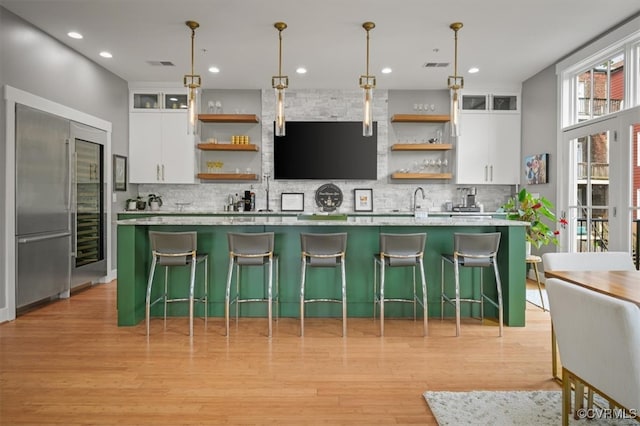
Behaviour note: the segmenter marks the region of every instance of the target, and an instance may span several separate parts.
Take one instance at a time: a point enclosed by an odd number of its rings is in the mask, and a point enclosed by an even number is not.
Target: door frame
[[[631,126],[635,123],[640,123],[640,107],[635,107],[561,129],[559,139],[557,169],[558,180],[557,193],[557,212],[560,217],[568,213],[569,202],[575,204],[570,191],[571,177],[575,174],[575,159],[570,151],[570,140],[610,130],[609,151],[609,183],[610,187],[608,208],[609,212],[609,240],[608,251],[626,251],[631,252],[631,219],[632,209],[630,205],[632,186],[631,180],[632,140]],[[567,251],[570,246],[569,236],[573,236],[573,232],[561,232],[559,251]]]

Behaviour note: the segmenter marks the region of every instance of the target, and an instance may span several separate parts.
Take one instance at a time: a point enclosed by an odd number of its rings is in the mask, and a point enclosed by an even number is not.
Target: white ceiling
[[[365,72],[366,33],[362,26],[363,21],[374,21],[377,27],[370,34],[370,71],[377,76],[377,87],[384,89],[438,89],[446,87],[447,76],[453,73],[454,41],[450,23],[460,20],[465,25],[459,32],[459,73],[465,77],[465,88],[517,88],[522,82],[595,37],[640,11],[638,0],[351,0],[0,0],[1,5],[129,82],[182,82],[183,75],[190,73],[190,32],[184,21],[195,20],[201,24],[196,33],[196,73],[202,74],[203,88],[271,88],[271,78],[278,71],[278,31],[272,26],[275,21],[285,21],[289,27],[283,31],[283,74],[289,75],[289,88],[358,88],[358,77]],[[425,62],[450,62],[448,68],[423,68]],[[85,39],[75,41],[65,35],[72,30],[82,33]],[[171,61],[174,67],[151,66],[147,61]],[[102,49],[113,53],[113,59],[103,59],[98,54]],[[298,65],[309,69],[305,76],[294,73]],[[206,70],[214,64],[221,72],[213,75]],[[472,65],[481,69],[476,75],[466,73]],[[380,71],[384,67],[392,67],[393,73],[384,75]]]

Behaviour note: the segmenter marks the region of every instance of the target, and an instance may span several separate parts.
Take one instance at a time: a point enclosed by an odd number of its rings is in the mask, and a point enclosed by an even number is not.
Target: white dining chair
[[[636,270],[630,254],[626,252],[613,251],[607,252],[544,253],[542,256],[543,269],[546,271],[557,271],[606,270]],[[554,379],[561,380],[557,373],[557,356],[555,332],[552,325],[551,341],[552,355],[552,374]]]
[[[640,349],[640,309],[636,304],[596,292],[556,278],[549,278],[546,283],[549,299],[551,316],[563,365],[562,369],[563,393],[562,411],[563,425],[568,425],[570,413],[582,406],[583,390],[584,386],[608,400],[610,408],[625,408],[627,413],[640,406],[640,358],[637,354]],[[572,411],[571,405],[571,383],[575,385],[576,401]]]
[[[613,251],[607,252],[589,252],[567,253],[544,253],[542,256],[543,266],[544,270],[569,271],[582,270],[636,270],[632,258],[629,252]]]

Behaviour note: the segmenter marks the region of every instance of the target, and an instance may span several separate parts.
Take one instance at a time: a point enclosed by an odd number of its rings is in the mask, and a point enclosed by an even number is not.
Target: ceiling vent
[[[447,62],[427,62],[423,64],[424,69],[425,68],[437,68],[448,67],[450,64]]]
[[[153,66],[176,66],[170,61],[147,61],[147,63]]]

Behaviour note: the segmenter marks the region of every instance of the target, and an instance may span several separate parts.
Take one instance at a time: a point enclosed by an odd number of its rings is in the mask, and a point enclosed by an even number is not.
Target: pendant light
[[[460,22],[455,22],[450,25],[450,27],[454,32],[455,47],[454,52],[454,75],[448,77],[448,88],[450,89],[451,121],[451,136],[456,137],[460,136],[459,121],[459,111],[460,91],[464,86],[464,82],[463,77],[457,75],[458,67],[457,61],[458,55],[458,32],[464,25]]]
[[[287,24],[283,22],[275,22],[274,27],[278,30],[279,36],[279,42],[278,75],[272,77],[272,86],[275,90],[275,136],[285,136],[285,113],[284,115],[285,90],[288,86],[288,76],[282,76],[282,31],[287,28]]]
[[[373,90],[376,84],[376,80],[375,76],[369,74],[369,31],[376,27],[374,22],[364,22],[362,25],[366,32],[366,71],[365,75],[361,75],[359,79],[359,84],[363,91],[363,136],[367,137],[373,135]]]
[[[196,75],[194,71],[194,54],[195,30],[199,27],[199,23],[195,21],[186,21],[186,25],[191,29],[191,74],[186,74],[184,77],[184,86],[189,89],[188,98],[188,114],[189,134],[196,134],[197,129],[196,122],[198,107],[198,90],[201,85],[201,79],[200,75]]]

